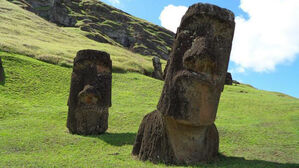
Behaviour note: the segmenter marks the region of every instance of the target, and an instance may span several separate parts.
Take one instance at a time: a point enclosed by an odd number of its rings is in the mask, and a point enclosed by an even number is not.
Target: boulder
[[[160,58],[155,56],[152,58],[152,59],[154,70],[152,73],[152,77],[158,79],[163,80],[162,66],[161,65]]]
[[[235,80],[232,80],[232,83],[236,85],[240,84],[241,83]]]
[[[80,50],[74,60],[74,63],[71,81],[70,91],[68,103],[68,111],[67,126],[70,132],[74,134],[88,135],[92,135],[104,133],[108,128],[108,108],[111,107],[111,99],[112,71],[112,62],[108,53],[100,51],[92,50]]]
[[[168,164],[185,164],[192,165],[213,160],[218,157],[219,141],[219,137],[217,129],[214,123],[221,93],[223,89],[228,66],[234,31],[235,24],[234,19],[234,14],[230,11],[213,5],[199,3],[191,6],[183,17],[174,42],[172,51],[167,64],[166,76],[163,90],[156,110],[146,115],[140,125],[133,148],[132,155],[143,161],[148,160],[158,164],[160,162]]]

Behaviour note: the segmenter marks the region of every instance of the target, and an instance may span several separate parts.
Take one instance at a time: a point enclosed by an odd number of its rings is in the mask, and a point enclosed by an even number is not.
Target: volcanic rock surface
[[[68,111],[67,126],[70,132],[74,134],[91,135],[100,134],[105,132],[108,128],[108,109],[111,105],[111,96],[112,74],[111,75],[112,67],[112,63],[110,59],[110,55],[105,52],[93,50],[80,50],[74,60],[74,65],[72,74],[70,91],[68,103],[69,110]]]
[[[230,11],[213,5],[199,3],[191,6],[183,17],[174,42],[171,54],[167,64],[166,77],[163,90],[156,110],[146,115],[140,125],[133,149],[132,154],[141,160],[149,160],[155,163],[161,162],[168,164],[195,164],[202,162],[210,161],[216,158],[218,154],[219,144],[219,137],[217,129],[214,123],[216,116],[220,95],[223,90],[229,59],[232,43],[235,25],[234,20],[234,14]]]

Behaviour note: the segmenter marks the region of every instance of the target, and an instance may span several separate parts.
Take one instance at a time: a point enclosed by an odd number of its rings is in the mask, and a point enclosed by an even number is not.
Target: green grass
[[[5,51],[22,54],[55,64],[66,65],[71,65],[77,51],[83,49],[93,49],[102,50],[110,53],[113,62],[114,70],[137,72],[142,73],[152,71],[152,67],[151,56],[143,56],[139,54],[133,53],[121,47],[97,42],[84,37],[89,33],[81,31],[79,28],[65,28],[59,27],[54,24],[50,23],[34,14],[22,9],[16,5],[4,0],[0,0],[0,50]],[[137,64],[141,66],[136,66]]]
[[[0,167],[156,167],[166,167],[162,164],[156,165],[149,162],[143,162],[133,159],[131,155],[132,146],[140,123],[144,115],[155,109],[163,86],[163,82],[139,74],[152,71],[151,58],[133,53],[121,47],[107,44],[98,43],[85,37],[87,33],[75,28],[61,28],[4,0],[0,0],[0,50],[9,52],[0,52],[5,70],[6,79],[4,85],[0,85]],[[226,86],[221,98],[216,123],[220,136],[220,151],[222,155],[218,161],[208,164],[202,164],[195,167],[247,168],[258,167],[299,167],[299,125],[299,100],[283,94],[258,90],[248,85],[243,84],[236,86]],[[109,127],[107,133],[99,136],[81,136],[69,134],[66,127],[67,103],[72,68],[62,67],[63,66],[71,66],[73,58],[78,50],[87,48],[103,50],[111,54],[114,72],[120,71],[129,73],[113,73],[112,108],[110,108]],[[143,20],[124,13],[139,25],[148,25],[145,31],[151,35],[168,36],[165,32],[154,32],[158,28]],[[95,4],[96,0],[86,0],[83,2]],[[110,26],[116,23],[105,22]],[[136,47],[146,47],[143,45],[136,45]],[[22,53],[22,55],[10,53]],[[165,67],[165,61],[161,62]],[[160,44],[160,40],[155,42]]]
[[[67,107],[67,102],[70,83],[70,78],[72,69],[46,63],[21,55],[0,52],[5,70],[6,78],[6,84],[0,86],[0,167],[137,167],[165,167],[163,164],[155,165],[149,162],[142,162],[132,158],[131,152],[137,130],[144,115],[155,109],[163,86],[163,82],[135,73],[113,73],[112,106],[109,112],[109,128],[106,134],[98,136],[82,136],[69,134],[66,127]],[[218,111],[216,124],[220,134],[220,151],[223,155],[219,161],[209,164],[201,164],[196,167],[247,168],[256,167],[260,168],[271,167],[299,167],[298,133],[299,113],[299,100],[280,93],[269,92],[255,89],[244,84],[236,86],[226,86],[222,96]]]
[[[113,20],[106,20],[100,24],[103,24],[110,25],[117,29],[117,28],[122,26],[120,23],[112,21]]]

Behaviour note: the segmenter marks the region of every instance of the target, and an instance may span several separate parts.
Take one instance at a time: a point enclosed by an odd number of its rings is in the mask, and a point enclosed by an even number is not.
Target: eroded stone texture
[[[161,65],[160,58],[155,56],[155,57],[152,58],[152,59],[154,70],[152,74],[152,77],[158,79],[163,80],[162,66]]]
[[[111,96],[112,74],[111,76],[112,68],[112,62],[108,53],[100,51],[92,50],[80,50],[74,60],[74,65],[72,75],[69,99],[68,102],[69,109],[68,113],[67,126],[70,132],[76,134],[84,134],[82,135],[97,134],[104,133],[108,127],[108,108],[111,107]]]
[[[169,164],[195,164],[201,162],[210,161],[216,158],[218,154],[219,142],[219,137],[217,129],[214,123],[216,116],[220,95],[223,90],[229,59],[234,31],[234,14],[228,10],[213,5],[199,3],[190,7],[182,19],[181,24],[177,32],[170,58],[167,64],[165,83],[156,111],[145,116],[140,126],[134,146],[132,154],[142,160],[149,160],[156,163],[161,162]]]
[[[4,84],[5,80],[4,69],[2,65],[2,60],[0,56],[0,84]]]

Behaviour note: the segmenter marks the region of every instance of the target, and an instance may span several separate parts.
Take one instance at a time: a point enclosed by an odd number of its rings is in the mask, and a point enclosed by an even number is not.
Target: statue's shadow
[[[202,164],[192,167],[197,167],[212,168],[216,167],[223,168],[298,168],[299,166],[299,164],[291,163],[281,163],[268,161],[260,160],[246,160],[245,158],[239,157],[231,157],[220,154],[219,158],[220,159],[216,161],[208,164]]]
[[[90,137],[97,138],[102,140],[111,145],[115,146],[132,145],[133,145],[134,141],[135,141],[136,133],[105,133],[100,135],[94,136],[88,136]]]
[[[190,167],[209,168],[213,168],[217,167],[222,168],[299,168],[299,164],[293,163],[281,163],[268,161],[260,160],[247,160],[241,157],[233,157],[227,156],[220,154],[219,159],[216,161],[206,164],[201,164],[192,166]],[[87,137],[97,138],[102,140],[109,144],[114,146],[133,145],[136,137],[136,133],[107,133],[103,134],[94,136],[89,136]],[[185,165],[181,165],[179,166],[183,166]]]

